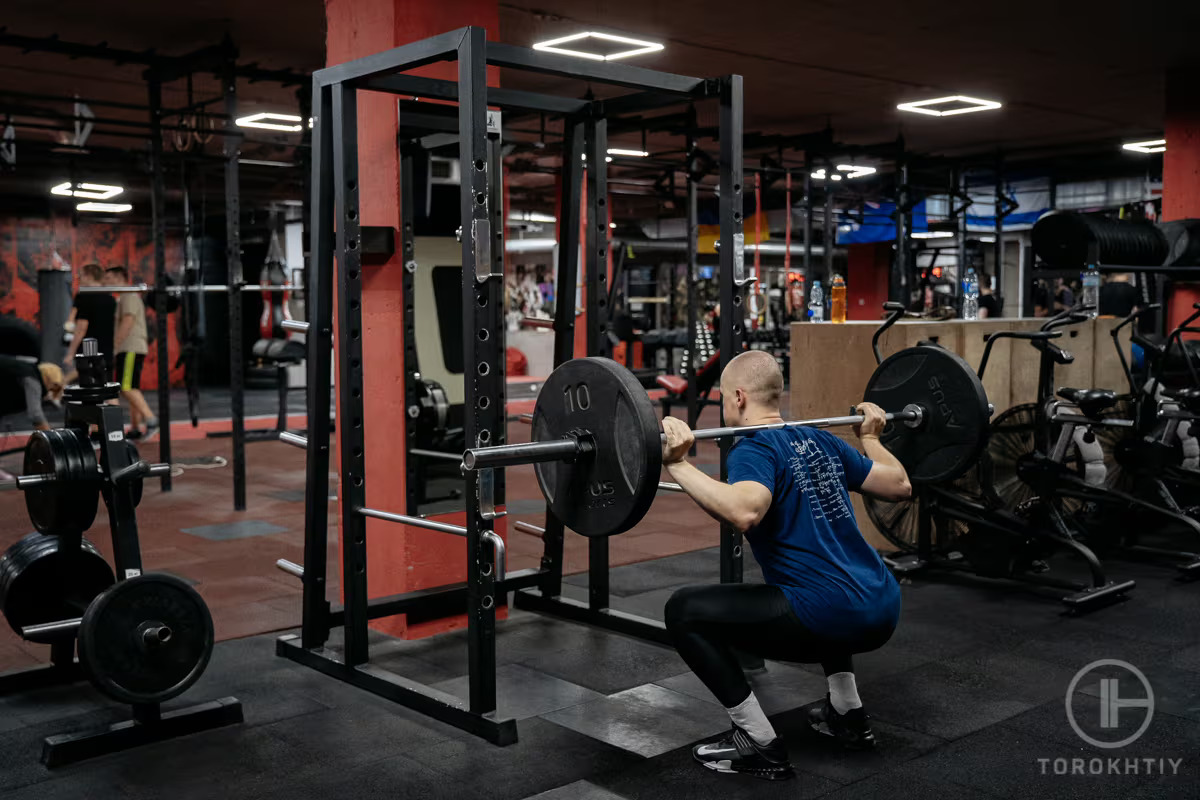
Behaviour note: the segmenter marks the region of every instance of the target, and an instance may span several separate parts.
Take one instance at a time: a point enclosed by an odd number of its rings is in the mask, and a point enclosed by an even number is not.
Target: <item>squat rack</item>
[[[548,513],[541,567],[504,574],[502,541],[495,531],[499,477],[489,468],[467,474],[465,527],[366,507],[361,302],[363,229],[359,219],[357,91],[368,90],[456,101],[463,180],[460,189],[465,406],[464,437],[469,447],[499,443],[507,422],[503,402],[504,367],[502,291],[504,239],[498,126],[488,127],[489,107],[561,116],[565,122],[558,281],[569,292],[577,280],[583,173],[588,173],[586,255],[588,351],[599,352],[607,333],[607,202],[605,157],[608,118],[707,97],[720,99],[722,303],[740,310],[745,273],[742,227],[742,77],[699,79],[608,62],[593,62],[487,41],[483,28],[467,27],[318,71],[313,76],[312,203],[309,296],[308,352],[308,438],[289,435],[285,440],[307,449],[305,565],[279,564],[304,582],[302,633],[279,638],[277,654],[505,746],[517,741],[516,721],[497,716],[495,632],[496,606],[517,590],[517,605],[665,642],[663,625],[608,609],[607,540],[591,539],[589,604],[561,598],[564,526]],[[368,651],[368,621],[402,613],[461,610],[466,605],[468,620],[469,699],[465,701],[370,664]],[[465,537],[467,581],[384,598],[368,598],[366,531],[367,516]],[[337,428],[344,604],[335,607],[326,599],[331,392],[327,380],[336,354],[341,420]],[[611,84],[635,90],[608,100],[586,100],[487,86],[488,65]],[[556,366],[573,357],[574,303],[559,303],[554,324]],[[741,539],[729,528],[722,535],[722,580],[741,580]],[[441,60],[457,62],[457,82],[402,74]],[[411,212],[403,211],[401,243],[406,273],[423,268],[414,259]],[[733,321],[721,331],[724,360],[740,350],[741,323]],[[326,647],[332,627],[344,628],[344,649],[339,653]],[[416,351],[407,335],[403,349],[406,371]],[[405,283],[405,316],[412,315],[411,280]],[[411,180],[411,162],[402,158],[402,181]],[[333,287],[337,286],[338,314],[333,311]]]

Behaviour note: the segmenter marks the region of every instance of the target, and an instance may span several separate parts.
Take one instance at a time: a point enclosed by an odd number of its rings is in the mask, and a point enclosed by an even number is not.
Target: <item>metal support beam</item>
[[[719,256],[720,266],[719,285],[721,309],[720,322],[720,365],[722,370],[744,349],[745,287],[747,280],[745,273],[743,219],[743,89],[741,76],[733,75],[721,79],[719,120],[720,128],[720,182],[719,213],[721,244]],[[741,533],[730,525],[722,524],[720,538],[721,583],[741,583],[743,575],[743,543]],[[732,442],[724,438],[720,443],[720,480],[728,480],[728,453]],[[832,250],[826,241],[826,252]]]
[[[231,400],[233,505],[235,511],[244,511],[246,507],[245,420],[245,358],[243,336],[243,305],[240,287],[243,277],[240,234],[240,200],[239,171],[240,137],[226,136],[223,143],[226,241],[229,329],[230,386]],[[226,115],[225,129],[228,134],[234,132],[238,106],[236,79],[230,66],[223,76]]]
[[[155,286],[163,288],[167,285],[165,240],[165,190],[161,123],[162,113],[162,99],[161,84],[155,77],[147,83],[149,98],[151,134],[150,148],[151,202],[155,273]],[[168,297],[163,291],[155,295],[155,338],[157,354],[157,412],[159,423],[159,462],[171,463],[171,426],[168,325]],[[168,493],[172,488],[172,480],[169,470],[160,479],[161,490]],[[111,359],[116,354],[108,354]]]

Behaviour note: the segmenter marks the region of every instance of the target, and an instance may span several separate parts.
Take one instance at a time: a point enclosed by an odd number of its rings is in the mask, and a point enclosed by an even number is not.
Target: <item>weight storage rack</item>
[[[288,434],[280,439],[307,449],[305,563],[278,565],[303,580],[303,632],[278,639],[277,654],[504,746],[518,740],[515,721],[497,715],[495,634],[496,608],[515,590],[517,605],[661,642],[666,640],[662,624],[609,610],[607,539],[589,540],[589,603],[581,604],[561,597],[564,526],[548,513],[541,567],[504,574],[503,542],[495,530],[501,478],[488,468],[466,475],[465,527],[366,507],[364,427],[376,422],[364,419],[361,305],[364,237],[380,232],[360,224],[357,91],[366,90],[456,102],[457,134],[462,175],[460,191],[465,404],[464,439],[468,447],[502,443],[505,435],[503,309],[504,228],[499,114],[559,117],[564,128],[557,285],[568,298],[577,284],[583,174],[588,173],[588,224],[584,243],[588,352],[606,354],[608,222],[606,164],[608,121],[707,98],[719,101],[721,303],[728,309],[740,309],[746,282],[742,225],[742,77],[702,79],[488,42],[483,28],[467,27],[318,71],[313,76],[311,251],[309,274],[307,438]],[[467,702],[369,663],[368,621],[403,613],[462,613],[468,614],[469,698]],[[369,517],[465,537],[468,579],[462,583],[379,598],[368,598],[366,522]],[[336,354],[339,402],[338,440],[343,603],[335,606],[326,598],[331,394],[328,377]],[[401,135],[401,248],[406,273],[403,365],[411,405],[415,356],[411,274],[422,267],[414,258],[411,150],[416,146]],[[488,66],[536,72],[633,90],[605,99],[582,99],[487,86]],[[575,304],[559,303],[555,324],[555,366],[573,357]],[[721,535],[721,581],[741,580],[741,536],[727,527]],[[413,76],[404,72],[443,60],[457,62],[457,82]],[[722,363],[741,350],[742,324],[729,321],[721,331]],[[334,627],[344,628],[344,647],[340,652],[325,647]],[[423,107],[433,116],[455,107],[430,103]],[[370,441],[386,441],[379,429]]]

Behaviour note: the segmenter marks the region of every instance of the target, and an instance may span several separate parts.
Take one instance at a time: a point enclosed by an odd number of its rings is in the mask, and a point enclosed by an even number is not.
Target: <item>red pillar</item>
[[[404,511],[405,505],[404,423],[406,416],[404,393],[402,255],[400,249],[388,263],[363,269],[362,313],[365,392],[367,503],[374,508]],[[334,65],[469,25],[485,27],[494,39],[499,29],[497,0],[442,0],[436,3],[413,3],[400,0],[326,0],[327,34],[327,65]],[[460,538],[375,520],[368,520],[368,584],[372,598],[465,580],[465,542]],[[400,228],[400,167],[397,149],[398,123],[396,97],[387,93],[359,92],[359,176],[362,225]],[[465,617],[411,626],[403,616],[375,622],[372,626],[394,635],[423,635],[454,627],[465,627]],[[457,62],[442,62],[415,72],[430,77],[456,79]],[[336,452],[330,464],[340,463]]]
[[[1196,80],[1198,64],[1193,64],[1186,68],[1179,68],[1168,72],[1166,83],[1164,134],[1167,144],[1163,167],[1163,221],[1193,218],[1200,218],[1200,87]],[[1193,304],[1200,300],[1200,283],[1175,283],[1168,304],[1168,330],[1193,312]]]
[[[847,248],[847,320],[879,320],[882,313],[882,304],[888,300],[887,292],[893,248],[892,242],[850,244]]]

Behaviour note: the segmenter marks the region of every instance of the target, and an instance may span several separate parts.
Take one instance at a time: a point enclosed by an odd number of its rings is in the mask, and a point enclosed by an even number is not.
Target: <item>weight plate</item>
[[[533,416],[532,431],[533,441],[559,440],[572,431],[584,431],[594,441],[593,451],[571,462],[555,461],[535,464],[537,480],[553,514],[569,528],[586,537],[617,535],[632,528],[646,514],[657,492],[661,466],[661,445],[659,421],[646,391],[628,370],[609,359],[593,357],[568,361],[554,370],[540,389]]]
[[[80,617],[91,601],[115,583],[114,574],[104,558],[93,544],[84,538],[78,552],[60,552],[60,538],[32,532],[9,548],[0,559],[0,607],[13,630],[20,636],[22,627]]]
[[[23,469],[24,474],[53,474],[56,481],[29,487],[23,490],[27,512],[35,528],[42,533],[52,535],[80,533],[91,527],[98,511],[100,482],[95,456],[85,434],[74,429],[56,429],[32,433],[26,445]]]
[[[135,508],[140,504],[143,494],[143,478],[139,476],[131,479],[128,482],[132,497],[132,501]],[[131,441],[125,438],[124,443],[127,450],[130,463],[135,463],[140,460],[140,454],[136,445]]]
[[[899,410],[910,404],[921,406],[925,417],[920,427],[911,428],[901,422],[890,422],[880,440],[905,467],[912,483],[932,483],[950,481],[962,475],[975,463],[987,444],[989,414],[986,394],[973,369],[960,357],[939,346],[923,345],[899,351],[883,361],[868,382],[863,399],[887,410]]]
[[[84,614],[79,633],[78,647],[80,662],[92,682],[99,690],[117,701],[131,704],[164,702],[184,692],[203,674],[215,645],[211,615],[201,596],[182,580],[170,575],[149,573],[116,584],[95,599]]]

